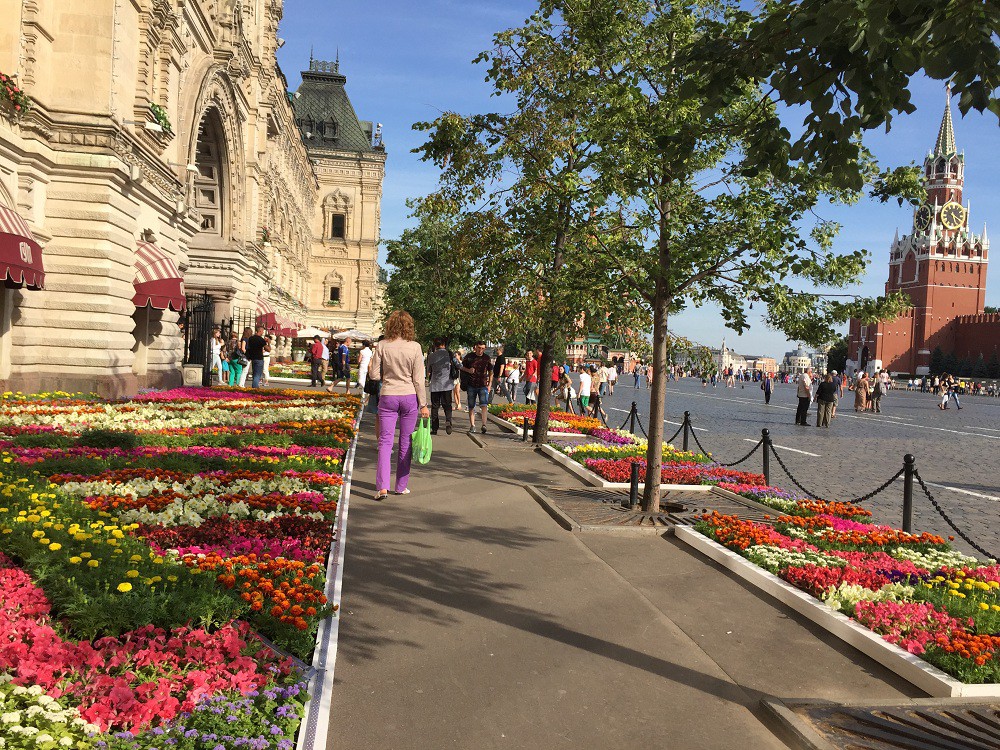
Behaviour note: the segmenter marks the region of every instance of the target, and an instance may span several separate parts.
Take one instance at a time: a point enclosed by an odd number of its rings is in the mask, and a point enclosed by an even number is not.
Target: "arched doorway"
[[[225,136],[218,109],[211,107],[205,111],[199,126],[198,137],[195,149],[194,163],[197,169],[194,184],[194,204],[201,216],[201,234],[225,239],[231,231],[228,210],[229,177],[226,167],[228,163]]]

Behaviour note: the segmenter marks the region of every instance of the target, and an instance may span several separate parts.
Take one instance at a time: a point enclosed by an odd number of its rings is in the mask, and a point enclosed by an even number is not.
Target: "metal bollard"
[[[629,414],[630,424],[630,433],[635,434],[636,430],[637,404],[634,400],[631,405],[630,416]]]
[[[529,427],[530,421],[526,418],[524,418],[522,428],[523,426],[522,433],[522,442],[527,442],[528,438]]]
[[[902,527],[904,532],[912,533],[913,495],[913,483],[915,467],[915,457],[911,454],[905,454],[904,459],[903,513],[902,522]]]
[[[689,436],[690,414],[689,410],[684,412],[683,427],[683,441],[682,448],[685,453],[689,450]]]
[[[763,473],[766,485],[770,485],[770,463],[771,441],[769,430],[765,428],[762,429],[763,449]]]
[[[630,489],[628,507],[631,509],[635,508],[638,504],[639,467],[639,462],[632,462],[630,465]]]

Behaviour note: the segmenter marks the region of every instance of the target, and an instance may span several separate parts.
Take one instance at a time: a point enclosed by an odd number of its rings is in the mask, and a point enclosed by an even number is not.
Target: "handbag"
[[[461,374],[460,366],[455,362],[454,355],[450,351],[448,352],[450,360],[449,378],[453,381],[459,378]]]
[[[369,378],[364,382],[363,392],[370,395],[374,395],[380,393],[381,381]]]
[[[419,418],[417,429],[413,432],[411,437],[413,458],[420,464],[427,464],[431,458],[432,452],[432,438],[429,418]]]

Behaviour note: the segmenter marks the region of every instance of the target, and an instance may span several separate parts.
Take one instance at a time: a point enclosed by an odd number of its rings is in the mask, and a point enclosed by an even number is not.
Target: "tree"
[[[988,377],[988,370],[983,352],[980,352],[972,368],[970,375],[972,378],[981,379]]]
[[[522,333],[527,327],[543,334],[540,383],[570,336],[607,331],[609,310],[614,306],[616,327],[620,332],[636,326],[639,307],[621,302],[619,278],[606,267],[592,262],[594,236],[605,231],[609,220],[593,174],[594,145],[586,119],[593,104],[592,57],[587,47],[579,44],[575,31],[556,28],[549,15],[535,14],[522,27],[496,34],[494,49],[478,57],[489,64],[488,78],[497,95],[513,96],[518,108],[511,114],[490,113],[465,117],[449,111],[431,123],[417,123],[414,128],[429,132],[428,141],[416,150],[443,169],[438,192],[425,201],[451,212],[491,213],[507,230],[507,243],[487,244],[480,252],[484,277],[493,288],[504,290],[504,301],[496,308],[502,312],[508,334]],[[538,388],[534,441],[545,441],[550,407],[549,388]]]
[[[500,291],[484,282],[480,250],[484,242],[495,241],[500,230],[488,215],[459,215],[430,210],[419,202],[410,202],[417,225],[404,231],[398,239],[386,242],[388,263],[395,268],[386,286],[384,304],[385,310],[404,309],[414,317],[418,339],[426,348],[434,337],[440,336],[454,342],[470,343],[478,338],[492,339],[500,328],[496,312]]]
[[[905,303],[899,297],[855,304],[800,291],[790,283],[797,278],[810,288],[843,286],[858,279],[866,264],[863,250],[838,256],[830,247],[837,227],[827,221],[816,225],[809,238],[800,235],[800,225],[821,200],[857,201],[859,188],[839,189],[809,163],[793,159],[780,170],[762,170],[754,152],[763,136],[771,142],[782,134],[774,105],[738,67],[727,71],[730,96],[724,107],[711,108],[703,93],[704,39],[739,38],[749,32],[749,19],[735,3],[703,1],[669,5],[641,0],[594,0],[583,5],[568,1],[542,3],[544,12],[559,13],[565,28],[572,31],[585,47],[599,49],[592,129],[601,149],[594,160],[603,193],[616,199],[622,221],[599,240],[603,262],[619,268],[636,298],[644,300],[653,313],[653,381],[643,511],[656,511],[659,503],[669,315],[693,304],[716,303],[727,326],[741,332],[747,328],[747,303],[759,301],[768,305],[770,322],[790,337],[817,344],[833,338],[832,326],[854,314],[874,319],[901,311]],[[878,173],[871,158],[861,149],[855,171],[886,194],[899,187],[919,190],[914,172]]]
[[[953,375],[958,375],[958,372],[961,362],[953,352],[949,352],[944,356],[943,366],[944,372]]]
[[[836,370],[841,373],[846,372],[846,363],[848,355],[849,336],[845,335],[835,341],[831,346],[827,354],[828,369],[832,370]]]
[[[988,367],[988,377],[992,379],[1000,378],[1000,359],[996,350],[990,356]]]
[[[936,346],[931,355],[930,364],[930,374],[942,374],[945,370],[945,356],[943,351],[940,346]]]

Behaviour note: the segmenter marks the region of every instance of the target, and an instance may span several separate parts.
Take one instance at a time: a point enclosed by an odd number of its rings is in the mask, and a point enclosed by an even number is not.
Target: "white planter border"
[[[327,747],[332,709],[331,700],[339,637],[339,631],[349,503],[354,463],[364,406],[362,404],[354,423],[354,435],[344,462],[344,481],[338,508],[334,539],[327,562],[327,580],[324,592],[330,603],[338,606],[337,611],[322,621],[317,632],[317,640],[312,663],[315,673],[309,681],[308,690],[310,698],[305,705],[305,712],[299,728],[296,746],[297,750],[322,750]]]
[[[1000,697],[1000,684],[966,684],[958,681],[922,659],[887,641],[843,614],[830,609],[823,603],[691,528],[684,526],[674,526],[675,538],[708,557],[852,646],[934,697]]]
[[[606,489],[630,489],[630,483],[618,483],[606,481],[600,476],[555,448],[547,444],[541,444],[541,452],[578,476],[589,485]],[[661,484],[661,490],[668,491],[710,492],[713,485]],[[639,488],[644,487],[644,482],[639,482]]]

